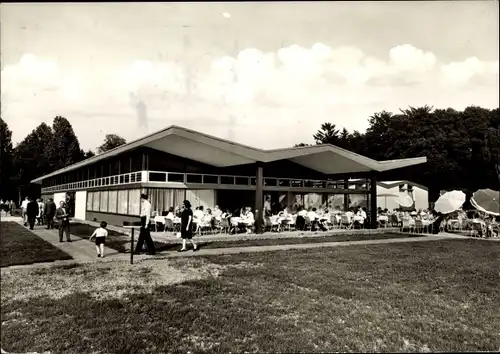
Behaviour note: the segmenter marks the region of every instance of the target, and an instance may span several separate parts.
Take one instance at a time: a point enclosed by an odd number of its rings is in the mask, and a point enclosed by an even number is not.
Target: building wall
[[[108,224],[118,226],[123,226],[124,221],[132,222],[136,222],[140,221],[140,216],[120,215],[121,214],[104,213],[89,211],[86,212],[85,220],[100,222],[105,220]]]
[[[61,201],[67,202],[66,201],[66,192],[61,192],[59,193],[54,193],[54,197],[53,198],[54,202],[58,208]]]

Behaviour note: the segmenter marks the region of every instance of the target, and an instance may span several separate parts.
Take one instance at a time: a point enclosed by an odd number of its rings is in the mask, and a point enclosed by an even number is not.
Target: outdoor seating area
[[[327,231],[337,229],[363,229],[368,227],[369,221],[365,208],[352,208],[344,213],[337,209],[333,210],[310,208],[306,210],[300,207],[288,208],[278,212],[267,212],[263,220],[264,232],[317,231]],[[251,207],[246,207],[232,213],[228,210],[223,211],[216,205],[214,210],[198,207],[194,212],[193,225],[195,234],[199,236],[218,234],[246,234],[255,232],[255,217]],[[162,213],[167,215],[158,215],[158,212],[154,212],[155,216],[151,220],[150,229],[155,232],[172,233],[179,233],[181,223],[180,214],[180,208],[172,209]],[[381,215],[379,222],[383,222],[385,216]],[[384,227],[390,226],[388,223],[384,223]]]

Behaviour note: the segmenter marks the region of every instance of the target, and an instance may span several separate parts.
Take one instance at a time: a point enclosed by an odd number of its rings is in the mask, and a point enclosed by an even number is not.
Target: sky
[[[55,115],[65,116],[71,123],[83,149],[96,149],[103,141],[106,134],[118,134],[130,141],[174,124],[245,144],[266,149],[289,147],[299,143],[313,143],[312,136],[323,122],[331,122],[341,129],[365,131],[370,115],[383,110],[396,112],[409,106],[431,105],[435,108],[453,108],[460,110],[470,105],[499,108],[499,2],[491,1],[295,2],[159,3],[29,3],[0,5],[1,41],[1,115],[13,132],[13,142],[19,142],[43,121],[50,125]]]

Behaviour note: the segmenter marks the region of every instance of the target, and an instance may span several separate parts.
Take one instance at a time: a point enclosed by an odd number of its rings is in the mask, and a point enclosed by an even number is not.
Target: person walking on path
[[[59,223],[59,228],[58,232],[59,236],[59,242],[63,242],[63,233],[66,233],[66,236],[67,242],[71,242],[70,235],[70,229],[69,216],[64,201],[60,201],[60,206],[56,211],[55,216]]]
[[[26,195],[25,200],[22,201],[21,206],[21,216],[23,220],[24,226],[27,226],[27,208],[29,201],[28,195],[27,197]]]
[[[182,248],[177,252],[182,252],[186,251],[186,240],[190,240],[193,246],[193,251],[195,252],[199,249],[192,239],[192,229],[193,213],[191,209],[191,204],[188,200],[184,200],[184,208],[181,215],[181,228]]]
[[[43,199],[38,199],[37,202],[39,210],[38,212],[37,219],[37,224],[39,225],[43,225],[44,209],[44,204],[42,200]]]
[[[140,254],[142,250],[144,243],[146,243],[147,249],[149,255],[155,255],[155,248],[150,232],[149,227],[151,215],[151,205],[146,194],[141,194],[141,210],[140,214],[141,222],[140,233],[134,254]]]
[[[106,230],[107,224],[107,222],[103,221],[100,223],[100,227],[95,230],[89,239],[90,242],[95,236],[95,242],[97,253],[97,255],[100,259],[104,257],[104,248],[105,240],[108,235],[108,231]]]
[[[38,215],[39,211],[38,203],[36,202],[34,198],[31,198],[28,204],[27,205],[26,210],[27,218],[30,230],[33,230],[34,228],[35,223],[37,215]]]
[[[47,225],[47,229],[53,229],[54,223],[54,218],[56,211],[57,208],[55,203],[54,203],[52,198],[49,198],[47,203],[45,204],[44,209]]]

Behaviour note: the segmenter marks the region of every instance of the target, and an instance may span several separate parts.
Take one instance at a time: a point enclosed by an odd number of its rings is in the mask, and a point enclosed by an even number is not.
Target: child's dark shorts
[[[107,237],[96,237],[95,244],[97,245],[104,244],[105,242],[105,238]]]

